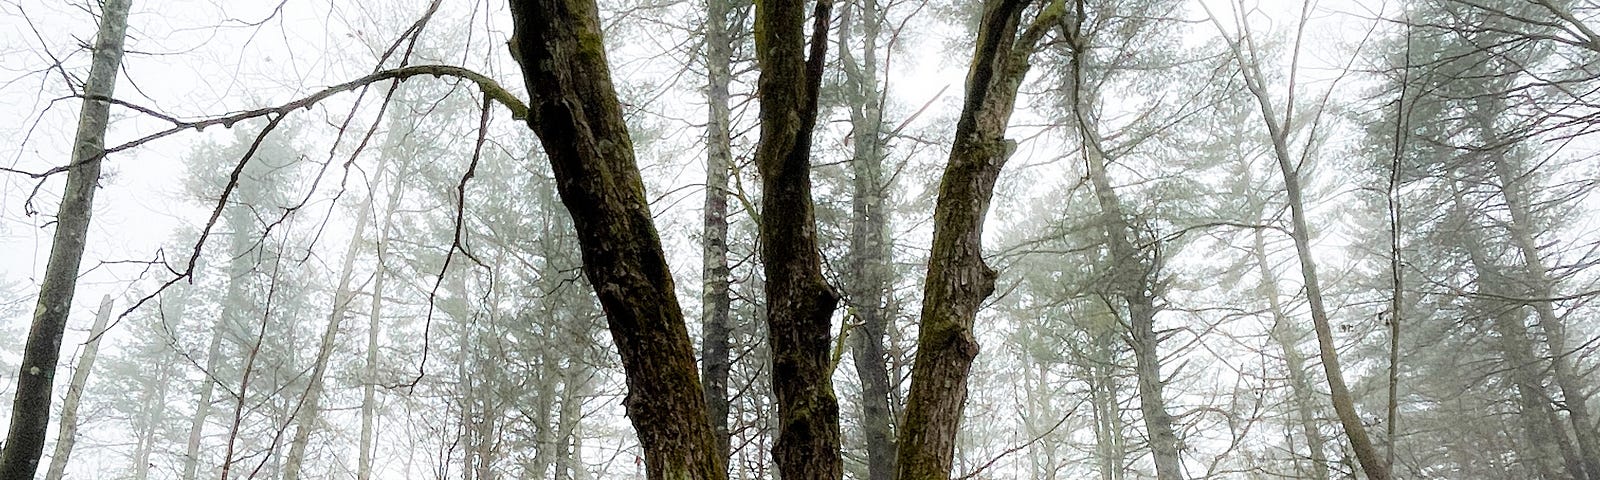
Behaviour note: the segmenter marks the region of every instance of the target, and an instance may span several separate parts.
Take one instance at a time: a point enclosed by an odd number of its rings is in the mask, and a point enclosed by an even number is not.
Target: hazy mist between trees
[[[0,0],[0,220],[0,339],[0,392],[9,426],[0,453],[0,480],[326,478],[782,480],[1069,479],[1600,479],[1600,108],[1600,4],[1585,0],[732,0],[286,1]]]

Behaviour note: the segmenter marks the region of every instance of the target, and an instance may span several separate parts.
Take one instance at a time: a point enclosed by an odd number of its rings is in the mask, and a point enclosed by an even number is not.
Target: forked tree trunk
[[[708,123],[706,128],[707,172],[703,220],[702,259],[703,294],[702,299],[702,360],[701,369],[708,412],[716,440],[717,456],[728,459],[731,451],[729,420],[728,378],[730,369],[729,339],[731,328],[730,269],[728,263],[728,211],[729,183],[733,168],[731,137],[730,90],[733,37],[730,31],[730,18],[734,3],[730,0],[706,0],[705,59],[707,70]]]
[[[113,301],[111,295],[105,295],[102,299],[93,325],[89,331],[90,339],[85,345],[74,372],[64,400],[57,440],[45,480],[60,480],[63,476],[65,467],[70,457],[75,444],[78,421],[77,415],[79,404],[97,356],[100,337],[104,332],[111,315]]]
[[[766,278],[768,334],[773,357],[773,387],[779,423],[773,456],[783,480],[839,480],[842,476],[838,407],[831,383],[831,319],[839,298],[823,277],[816,235],[810,179],[812,133],[815,125],[832,0],[817,1],[809,54],[805,39],[805,0],[764,0],[755,6],[756,57],[759,66],[760,136],[755,157],[762,181],[760,247]]]
[[[102,5],[101,19],[92,54],[91,69],[83,87],[84,97],[67,174],[66,186],[55,219],[56,227],[33,318],[24,348],[7,435],[0,457],[0,480],[33,480],[39,466],[50,418],[54,379],[59,361],[60,348],[76,289],[76,284],[85,245],[101,168],[110,104],[121,63],[130,0],[107,0]]]
[[[541,140],[552,167],[562,199],[573,218],[583,255],[584,270],[602,305],[625,372],[628,395],[623,403],[644,451],[646,477],[657,480],[725,480],[725,459],[719,455],[699,378],[693,349],[662,246],[653,221],[622,110],[610,78],[595,0],[510,0],[513,22],[512,54],[519,63],[532,98],[528,123]]]
[[[997,177],[1016,145],[1004,137],[1021,81],[1030,67],[1028,58],[1036,43],[1064,12],[1064,3],[1055,0],[1042,10],[1023,33],[1018,34],[1022,14],[1031,0],[986,0],[983,6],[974,54],[967,79],[966,96],[954,136],[954,142],[940,186],[934,217],[934,236],[928,264],[918,342],[905,414],[899,432],[895,479],[902,480],[948,479],[952,469],[956,438],[968,391],[968,373],[979,348],[973,332],[976,314],[983,301],[993,293],[996,274],[982,259],[982,232]]]

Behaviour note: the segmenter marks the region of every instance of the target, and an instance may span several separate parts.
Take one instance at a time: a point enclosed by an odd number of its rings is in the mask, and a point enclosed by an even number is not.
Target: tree
[[[1028,58],[1043,35],[1064,13],[1064,3],[1057,0],[1040,9],[1026,29],[1019,28],[1023,12],[1034,2],[1026,0],[990,0],[983,3],[976,44],[967,79],[966,94],[948,162],[940,184],[934,217],[934,237],[929,259],[917,348],[905,413],[897,441],[896,480],[947,479],[951,473],[956,439],[967,394],[967,376],[979,348],[972,332],[978,308],[993,291],[996,274],[983,260],[982,231],[996,180],[1007,159],[1015,151],[1015,143],[1004,136],[1020,85],[1029,68]]]
[[[1298,157],[1291,153],[1290,146],[1296,104],[1292,91],[1281,112],[1272,100],[1266,77],[1263,73],[1257,45],[1241,13],[1237,13],[1237,37],[1229,36],[1225,39],[1248,90],[1255,99],[1267,130],[1268,140],[1283,180],[1291,217],[1290,235],[1294,242],[1319,351],[1335,411],[1363,471],[1371,480],[1387,480],[1390,476],[1389,466],[1373,445],[1347,385],[1334,343],[1332,330],[1310,244],[1310,236]],[[1299,55],[1298,33],[1302,33],[1312,8],[1308,4],[1302,11],[1293,54]],[[1213,16],[1212,20],[1221,31],[1221,20]]]
[[[528,123],[541,140],[552,167],[563,203],[572,215],[584,257],[584,271],[599,297],[627,376],[628,394],[625,404],[645,452],[646,474],[651,479],[719,480],[726,477],[725,459],[719,456],[683,315],[675,296],[672,277],[651,216],[621,106],[611,82],[596,7],[592,0],[511,0],[514,31],[511,54],[521,67],[531,98]]]
[[[730,86],[732,82],[734,2],[726,0],[705,0],[706,9],[704,57],[707,77],[706,180],[702,235],[702,275],[704,286],[702,309],[701,375],[704,381],[705,397],[717,444],[717,456],[730,459],[731,449],[729,422],[728,378],[730,369],[729,338],[732,325],[728,236],[729,216],[730,178],[734,169],[731,133]]]
[[[1161,372],[1160,338],[1165,335],[1155,328],[1157,314],[1164,304],[1168,281],[1164,272],[1168,245],[1149,226],[1155,221],[1126,210],[1107,168],[1135,151],[1154,135],[1141,135],[1142,131],[1173,127],[1169,124],[1154,126],[1138,123],[1120,128],[1106,124],[1102,114],[1106,109],[1101,92],[1128,69],[1148,67],[1134,59],[1142,53],[1155,56],[1160,53],[1128,51],[1126,46],[1139,36],[1153,43],[1165,36],[1157,28],[1161,13],[1173,10],[1176,5],[1156,2],[1130,5],[1122,2],[1116,8],[1130,10],[1129,19],[1117,23],[1111,11],[1090,12],[1082,2],[1078,4],[1067,32],[1066,109],[1082,145],[1081,152],[1099,214],[1096,222],[1102,231],[1107,263],[1100,295],[1115,316],[1127,318],[1129,347],[1133,350],[1140,404],[1158,479],[1177,480],[1183,477],[1180,447],[1164,394],[1166,379]],[[1158,103],[1138,118],[1186,118],[1182,110],[1171,112]],[[1108,45],[1122,45],[1126,49],[1109,55],[1109,59],[1098,58],[1093,52]],[[1130,138],[1115,144],[1104,140],[1108,138]]]
[[[80,401],[96,360],[101,337],[104,333],[112,312],[113,300],[107,294],[102,299],[96,314],[95,321],[89,332],[90,340],[85,344],[74,371],[63,406],[57,442],[46,476],[46,480],[59,480],[63,477],[66,464],[71,455],[76,439],[76,432],[78,425],[78,412]]]
[[[811,146],[818,113],[818,90],[822,79],[827,46],[827,28],[831,21],[832,0],[818,1],[808,49],[804,29],[804,0],[765,0],[757,3],[755,15],[756,58],[760,71],[757,94],[760,101],[760,137],[754,158],[762,180],[760,235],[761,255],[766,277],[768,334],[773,354],[773,384],[780,426],[773,452],[781,477],[790,480],[826,480],[842,478],[838,405],[832,389],[831,322],[839,297],[823,277],[811,188]]]
[[[93,208],[93,201],[101,170],[110,104],[122,58],[130,0],[108,0],[103,4],[100,24],[93,51],[91,68],[82,92],[83,102],[68,171],[67,183],[56,218],[57,225],[37,304],[25,347],[7,437],[0,455],[0,480],[32,480],[39,465],[49,421],[55,373],[58,366],[60,346],[76,290],[76,283]]]
[[[887,136],[884,114],[886,96],[879,83],[879,44],[888,9],[875,0],[864,0],[857,9],[848,4],[841,8],[839,41],[840,61],[845,78],[844,96],[852,132],[850,166],[852,181],[850,193],[851,212],[849,249],[846,255],[847,272],[842,278],[849,313],[845,322],[859,322],[850,334],[853,362],[861,383],[861,423],[866,442],[868,480],[889,480],[894,473],[895,450],[893,397],[896,387],[888,368],[887,333],[894,314],[893,240],[888,235],[892,212],[888,204],[892,181],[886,173]],[[859,61],[850,47],[855,22],[859,22],[861,47]]]

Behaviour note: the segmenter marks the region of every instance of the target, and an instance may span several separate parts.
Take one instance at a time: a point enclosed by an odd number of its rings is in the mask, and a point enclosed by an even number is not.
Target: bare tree
[[[894,313],[893,242],[889,235],[891,210],[887,202],[892,185],[885,163],[887,132],[883,116],[885,93],[880,85],[880,41],[888,9],[876,0],[863,0],[857,8],[847,4],[842,8],[839,37],[840,61],[845,78],[845,94],[852,130],[850,167],[852,175],[850,237],[846,261],[848,272],[843,279],[849,313],[845,321],[858,323],[850,333],[853,361],[861,383],[861,420],[866,440],[868,480],[889,480],[894,473],[895,450],[893,397],[895,386],[888,369],[887,332]],[[860,59],[856,57],[849,43],[858,37],[861,44]],[[859,36],[851,30],[859,22]]]
[[[1290,146],[1296,102],[1293,92],[1293,74],[1291,70],[1290,93],[1281,110],[1272,100],[1266,75],[1262,71],[1260,50],[1243,17],[1242,4],[1235,7],[1237,37],[1229,36],[1218,18],[1213,15],[1212,20],[1223,33],[1248,90],[1254,96],[1267,130],[1268,140],[1282,176],[1291,218],[1290,235],[1294,242],[1322,363],[1329,387],[1333,405],[1354,453],[1367,477],[1373,480],[1387,480],[1390,476],[1390,467],[1373,445],[1343,375],[1316,266],[1311,249],[1308,223],[1298,156],[1291,153]],[[1304,7],[1297,28],[1294,55],[1299,55],[1300,41],[1312,8],[1309,4]]]

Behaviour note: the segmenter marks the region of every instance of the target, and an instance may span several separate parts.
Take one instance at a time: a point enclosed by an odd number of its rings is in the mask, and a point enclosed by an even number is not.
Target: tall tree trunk
[[[581,478],[586,470],[581,457],[582,440],[579,428],[583,416],[582,405],[588,393],[587,381],[591,374],[583,362],[573,362],[562,374],[562,387],[561,405],[557,422],[557,441],[559,446],[556,461],[556,480]]]
[[[1587,386],[1582,378],[1581,368],[1573,360],[1574,354],[1567,342],[1565,320],[1554,311],[1552,301],[1548,300],[1554,294],[1554,285],[1536,240],[1530,230],[1535,221],[1529,204],[1532,200],[1521,182],[1526,177],[1515,169],[1503,155],[1492,159],[1494,171],[1512,221],[1506,224],[1514,247],[1521,256],[1528,295],[1536,299],[1530,302],[1552,359],[1552,373],[1555,385],[1562,395],[1565,408],[1571,421],[1584,471],[1592,478],[1600,475],[1600,434],[1589,411]]]
[[[174,366],[170,362],[154,366],[156,372],[148,379],[144,390],[139,399],[145,414],[141,417],[142,427],[136,430],[137,442],[132,459],[133,480],[147,480],[152,466],[150,460],[160,439],[161,425],[165,423],[167,394]]]
[[[860,420],[866,443],[868,480],[889,480],[894,472],[895,449],[893,409],[890,402],[894,387],[890,378],[885,344],[888,326],[893,314],[892,305],[893,273],[890,265],[892,246],[888,233],[890,219],[887,198],[890,186],[884,177],[884,128],[882,114],[882,95],[878,80],[878,42],[885,13],[876,0],[864,0],[859,9],[862,49],[859,63],[850,48],[853,9],[847,4],[840,15],[840,58],[846,76],[853,148],[851,166],[853,175],[851,233],[847,263],[850,269],[844,280],[851,316],[860,323],[851,336],[853,364],[861,383]]]
[[[218,315],[218,320],[214,323],[207,351],[206,363],[196,405],[196,410],[190,420],[183,463],[183,473],[180,478],[184,480],[194,480],[198,475],[199,458],[205,425],[213,407],[215,384],[220,380],[213,376],[221,363],[221,352],[223,329],[227,324],[225,312]],[[230,290],[233,283],[243,282],[234,278],[230,283]]]
[[[311,432],[315,429],[320,413],[320,403],[329,362],[337,341],[338,334],[344,318],[355,297],[350,285],[352,280],[356,258],[359,253],[362,238],[373,214],[376,187],[382,183],[387,166],[388,156],[380,157],[369,194],[358,210],[353,231],[345,252],[334,293],[333,302],[312,368],[306,391],[295,414],[296,427],[285,462],[283,480],[299,480]]]
[[[899,433],[895,478],[899,480],[948,479],[953,466],[956,437],[966,400],[969,370],[979,350],[973,331],[976,314],[983,301],[993,293],[996,274],[982,259],[982,230],[998,175],[1016,146],[1004,136],[1020,84],[1029,67],[1028,58],[1038,40],[1061,16],[1065,8],[1061,1],[1052,1],[1019,36],[1019,22],[1031,0],[986,0],[983,6],[974,54],[967,79],[966,96],[935,207],[933,244],[930,252],[918,340],[906,409]]]
[[[374,273],[362,378],[361,426],[356,480],[371,480],[372,474],[375,435],[377,370],[379,338],[383,301],[384,271],[383,260],[387,245],[386,228],[384,228],[376,247],[376,255],[377,261]],[[387,211],[392,213],[395,202],[390,202],[390,207]],[[398,198],[398,192],[393,196]]]
[[[572,215],[583,254],[584,271],[601,302],[626,375],[628,395],[624,403],[644,451],[647,477],[659,480],[725,480],[725,460],[718,452],[699,378],[693,348],[663,250],[651,216],[631,141],[609,73],[595,0],[510,0],[513,19],[512,56],[518,61],[532,99],[528,124],[541,140],[556,178],[562,200]]]
[[[222,307],[211,327],[211,336],[206,352],[206,358],[195,411],[190,420],[185,450],[181,480],[195,480],[198,475],[205,427],[214,407],[215,390],[222,380],[217,373],[227,360],[223,351],[225,337],[232,336],[234,331],[243,332],[246,326],[248,276],[252,270],[249,253],[252,248],[250,212],[243,208],[230,208],[225,215],[225,224],[231,232],[228,256],[230,260],[225,275],[227,279]]]
[[[805,0],[764,0],[755,6],[756,57],[760,72],[757,91],[760,102],[760,135],[755,158],[762,181],[760,249],[766,276],[768,335],[773,357],[773,388],[780,423],[772,455],[784,480],[837,480],[842,478],[838,408],[831,381],[831,319],[839,298],[823,276],[817,242],[810,178],[812,136],[818,111],[818,92],[824,66],[832,0],[817,1],[808,55],[805,30]]]
[[[379,338],[383,303],[384,281],[384,272],[383,259],[386,252],[388,216],[394,211],[399,195],[397,191],[392,193],[376,247],[376,266],[374,271],[362,380],[361,426],[356,480],[371,480],[372,474],[375,435],[377,370]]]
[[[729,338],[730,334],[730,269],[728,263],[728,210],[729,182],[733,167],[731,136],[730,88],[733,39],[730,30],[730,15],[734,7],[732,0],[706,0],[705,59],[707,70],[707,173],[703,221],[702,260],[703,291],[702,302],[702,357],[701,374],[704,381],[704,394],[716,442],[716,455],[725,459],[730,458],[731,444],[729,421],[728,379],[730,368]]]
[[[1162,260],[1157,252],[1142,252],[1134,246],[1141,236],[1130,223],[1106,171],[1110,159],[1101,139],[1098,123],[1093,114],[1099,99],[1094,92],[1086,91],[1084,65],[1087,48],[1081,26],[1087,12],[1078,11],[1076,18],[1072,49],[1072,109],[1082,142],[1087,171],[1099,208],[1111,264],[1111,278],[1108,283],[1109,293],[1120,298],[1127,309],[1126,314],[1130,328],[1129,342],[1135,358],[1135,371],[1139,393],[1141,412],[1144,418],[1158,480],[1178,480],[1182,478],[1180,453],[1171,415],[1167,411],[1160,368],[1159,335],[1153,327],[1156,313],[1155,298],[1162,294],[1159,277]]]
[[[1313,257],[1311,251],[1309,229],[1305,216],[1304,200],[1299,183],[1299,172],[1293,165],[1294,160],[1288,155],[1286,132],[1274,132],[1274,148],[1284,180],[1291,212],[1291,236],[1295,244],[1317,340],[1319,353],[1330,389],[1332,402],[1358,461],[1369,479],[1386,480],[1390,478],[1389,467],[1375,449],[1355,407],[1353,398],[1344,380]],[[1262,90],[1263,111],[1271,110]]]
[[[378,382],[378,351],[384,300],[385,262],[393,217],[403,197],[402,181],[411,164],[410,158],[402,156],[399,161],[378,227],[374,249],[375,265],[373,275],[362,381],[361,428],[356,480],[370,480],[372,476],[376,429],[376,386]],[[382,182],[373,182],[373,189],[378,188]]]
[[[100,337],[104,332],[111,315],[113,301],[111,295],[105,295],[102,299],[92,327],[89,331],[90,339],[85,345],[74,372],[64,400],[57,440],[45,480],[60,480],[63,476],[65,467],[72,452],[75,443],[78,420],[77,415],[79,404],[97,356]]]
[[[1277,274],[1267,256],[1264,231],[1258,229],[1253,232],[1253,246],[1251,253],[1261,277],[1261,292],[1266,299],[1273,322],[1269,335],[1283,352],[1287,374],[1290,384],[1293,413],[1306,440],[1307,457],[1311,463],[1308,475],[1312,480],[1326,480],[1328,476],[1328,461],[1325,449],[1326,442],[1316,421],[1316,410],[1311,383],[1307,378],[1304,355],[1300,352],[1298,341],[1303,331],[1293,325],[1281,303],[1277,280]]]
[[[220,469],[220,480],[228,480],[235,464],[235,455],[246,412],[245,405],[249,400],[248,393],[267,332],[273,316],[271,308],[278,283],[281,263],[276,256],[273,261],[273,271],[270,278],[267,292],[254,340],[244,359],[244,366],[237,389],[233,391],[235,400],[230,427]]]
[[[1563,466],[1572,480],[1589,480],[1564,428],[1554,414],[1548,392],[1544,385],[1548,378],[1534,348],[1518,306],[1479,298],[1472,301],[1482,315],[1488,316],[1493,330],[1500,338],[1495,344],[1508,366],[1505,370],[1516,390],[1514,400],[1521,409],[1518,416],[1525,430],[1526,445],[1518,445],[1518,451],[1544,479],[1564,478],[1554,472]],[[1490,295],[1513,295],[1517,292],[1506,285],[1500,267],[1493,264],[1485,248],[1479,226],[1469,217],[1464,217],[1461,234],[1455,237],[1467,252],[1478,292]],[[1472,210],[1463,197],[1458,177],[1447,171],[1447,180],[1452,193],[1450,209],[1465,215]],[[1553,455],[1562,455],[1564,465],[1557,465]]]
[[[1085,368],[1090,390],[1096,445],[1096,469],[1100,480],[1120,480],[1126,477],[1125,466],[1126,451],[1119,395],[1120,388],[1114,370],[1118,368],[1115,353],[1117,340],[1114,333],[1108,331],[1098,334],[1091,333],[1089,340],[1089,360]]]
[[[1282,120],[1272,103],[1259,65],[1243,51],[1240,42],[1253,42],[1248,31],[1242,31],[1243,39],[1229,39],[1232,54],[1242,69],[1246,87],[1257,101],[1283,181],[1291,217],[1291,237],[1295,245],[1318,346],[1318,350],[1330,390],[1333,406],[1356,458],[1369,480],[1389,480],[1391,468],[1374,446],[1355,406],[1354,400],[1344,379],[1311,248],[1305,202],[1300,184],[1300,173],[1296,165],[1299,159],[1291,155],[1289,147],[1293,106],[1292,97]]]
[[[6,441],[0,455],[0,480],[32,480],[39,466],[49,422],[55,373],[58,367],[60,348],[76,289],[76,284],[93,210],[93,201],[100,175],[110,104],[121,63],[130,0],[107,0],[102,4],[101,21],[96,36],[90,71],[83,87],[84,96],[64,190],[55,220],[56,227],[33,318],[24,348]]]

